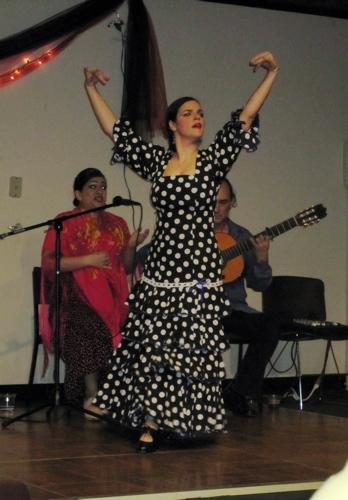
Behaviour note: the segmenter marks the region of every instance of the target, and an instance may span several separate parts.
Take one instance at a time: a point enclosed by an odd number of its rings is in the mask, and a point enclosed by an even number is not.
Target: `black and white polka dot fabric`
[[[143,280],[137,284],[129,299],[130,309],[129,319],[123,331],[124,337],[121,347],[116,350],[109,363],[109,373],[97,395],[96,404],[109,410],[111,416],[120,423],[135,428],[142,426],[146,417],[152,418],[159,427],[186,436],[223,431],[225,417],[221,392],[221,382],[225,375],[221,354],[227,347],[220,321],[221,316],[227,314],[228,303],[223,294],[220,258],[213,230],[213,217],[216,195],[221,182],[243,148],[250,151],[255,150],[258,142],[256,125],[245,133],[241,128],[237,111],[208,148],[198,152],[195,175],[163,176],[164,171],[172,153],[159,146],[145,142],[134,133],[126,121],[118,121],[114,127],[115,144],[113,162],[123,161],[144,178],[152,182],[151,198],[157,213],[157,222],[145,266]]]

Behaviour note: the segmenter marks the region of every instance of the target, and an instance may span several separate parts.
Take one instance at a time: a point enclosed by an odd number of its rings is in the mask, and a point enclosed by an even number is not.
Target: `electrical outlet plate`
[[[21,197],[22,191],[22,178],[13,176],[11,178],[10,176],[9,189],[9,196],[17,198]]]

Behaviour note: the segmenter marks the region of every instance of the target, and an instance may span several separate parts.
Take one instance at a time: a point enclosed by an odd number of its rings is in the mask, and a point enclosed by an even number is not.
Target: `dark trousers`
[[[279,328],[276,322],[261,313],[248,313],[240,311],[232,311],[231,315],[222,318],[222,320],[227,338],[233,345],[234,336],[245,341],[248,345],[247,350],[240,364],[235,378],[232,383],[232,389],[243,395],[255,398],[260,398],[262,394],[263,379],[266,366],[274,351],[277,345],[279,337]]]

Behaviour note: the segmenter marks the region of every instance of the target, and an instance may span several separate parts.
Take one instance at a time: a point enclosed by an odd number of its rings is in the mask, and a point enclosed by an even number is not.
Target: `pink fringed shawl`
[[[123,263],[124,250],[129,238],[129,231],[126,223],[123,219],[108,212],[99,212],[98,214],[92,213],[64,221],[61,237],[61,256],[79,256],[104,251],[110,254],[113,268],[109,269],[93,267],[87,267],[71,272],[81,299],[89,305],[97,313],[107,326],[111,333],[113,347],[117,347],[121,341],[121,335],[120,330],[126,318],[128,311],[125,302],[128,296],[128,287],[126,274]],[[42,253],[41,303],[39,312],[40,322],[40,333],[45,347],[49,352],[53,348],[55,280],[55,229],[49,228],[43,244]],[[64,282],[64,273],[62,273],[61,287],[60,328],[60,337],[63,338],[66,318],[66,308],[69,300],[68,291]],[[82,210],[78,208],[58,215],[61,216],[77,212]]]

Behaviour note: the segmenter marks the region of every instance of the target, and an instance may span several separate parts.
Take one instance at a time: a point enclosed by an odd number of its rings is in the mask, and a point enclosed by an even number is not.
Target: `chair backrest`
[[[325,321],[326,315],[324,284],[322,280],[314,278],[295,276],[275,276],[267,290],[262,295],[263,313],[285,319],[303,319]]]

